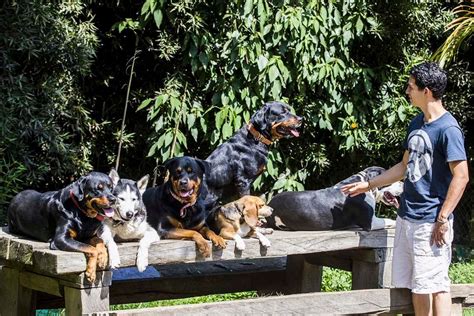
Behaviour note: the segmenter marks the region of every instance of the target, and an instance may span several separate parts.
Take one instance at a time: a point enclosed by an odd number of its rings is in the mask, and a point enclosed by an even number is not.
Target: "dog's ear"
[[[231,220],[239,220],[241,216],[241,213],[239,209],[238,208],[237,203],[231,202],[233,203],[229,203],[220,207],[220,211],[224,216],[225,217]]]
[[[251,227],[256,227],[258,223],[258,212],[256,208],[256,204],[249,207],[245,202],[235,202],[235,203],[241,212],[244,217],[245,222]]]
[[[250,120],[250,123],[261,132],[267,131],[268,127],[269,127],[267,123],[266,116],[266,114],[271,106],[271,104],[270,103],[266,103],[263,107],[256,111]]]
[[[86,182],[86,178],[85,176],[81,176],[79,179],[72,184],[72,188],[71,190],[74,196],[80,201],[82,201],[84,198],[84,187]]]
[[[141,195],[143,195],[147,187],[147,186],[149,179],[149,175],[146,175],[143,177],[138,181],[137,182],[137,186]]]
[[[111,178],[113,185],[113,187],[116,187],[120,179],[120,178],[116,170],[114,169],[116,168],[112,168],[109,173],[109,177]]]
[[[211,164],[208,162],[207,161],[196,158],[195,159],[197,163],[200,167],[205,175],[209,175],[211,167]]]

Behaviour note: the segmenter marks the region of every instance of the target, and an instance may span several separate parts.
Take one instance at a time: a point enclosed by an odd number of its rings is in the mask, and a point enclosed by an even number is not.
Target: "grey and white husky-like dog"
[[[109,267],[113,269],[120,267],[120,258],[118,248],[114,238],[118,241],[126,241],[139,240],[139,246],[136,263],[139,271],[143,272],[148,265],[148,249],[152,243],[160,240],[158,233],[147,222],[147,216],[146,209],[142,200],[142,195],[146,189],[149,177],[148,174],[136,182],[128,179],[121,179],[115,169],[112,169],[109,174],[114,186],[113,194],[117,199],[114,215],[110,218],[105,219],[103,225],[98,237],[102,238],[108,249],[109,257]]]

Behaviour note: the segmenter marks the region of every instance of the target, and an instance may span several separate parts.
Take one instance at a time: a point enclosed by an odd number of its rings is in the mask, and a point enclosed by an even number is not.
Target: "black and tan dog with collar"
[[[214,245],[219,248],[225,248],[226,244],[225,240],[213,232],[206,223],[207,210],[205,205],[206,193],[203,183],[204,174],[208,172],[210,166],[207,162],[191,157],[185,156],[171,159],[165,162],[164,166],[168,173],[168,177],[162,185],[147,189],[142,197],[147,210],[148,216],[148,222],[153,228],[157,230],[160,236],[170,239],[189,239],[195,241],[199,252],[205,257],[210,257],[211,253],[211,248],[205,238],[211,240]]]
[[[377,189],[375,188],[367,193],[352,197],[341,192],[341,187],[346,184],[362,181],[367,181],[384,172],[384,168],[373,166],[359,172],[329,188],[317,190],[294,192],[282,192],[273,197],[269,204],[274,210],[272,215],[267,220],[267,227],[285,230],[303,230],[310,231],[333,230],[358,227],[367,230],[374,230],[395,227],[395,220],[375,217],[375,209],[376,203],[381,202],[390,206],[399,207],[398,198],[403,191],[403,182],[399,181],[391,185]]]
[[[281,102],[268,102],[253,114],[249,123],[236,132],[233,136],[214,150],[206,160],[211,165],[210,172],[206,177],[206,183],[210,195],[209,199],[219,200],[225,203],[239,197],[250,194],[250,189],[253,182],[265,169],[271,144],[276,141],[283,138],[291,138],[300,136],[298,130],[302,123],[302,118],[292,114],[289,105]]]
[[[108,175],[98,172],[92,172],[60,190],[43,193],[32,190],[26,190],[19,193],[12,199],[7,212],[9,228],[10,232],[28,236],[41,241],[50,242],[50,248],[67,251],[83,252],[87,258],[86,276],[89,282],[94,283],[96,276],[96,266],[103,270],[107,264],[107,251],[103,242],[97,235],[99,229],[103,224],[104,218],[113,216],[114,211],[113,206],[116,200],[112,193],[113,183]]]

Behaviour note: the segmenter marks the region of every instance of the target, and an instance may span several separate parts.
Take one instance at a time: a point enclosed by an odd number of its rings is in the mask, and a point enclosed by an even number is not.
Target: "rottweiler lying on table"
[[[103,270],[107,265],[107,252],[103,243],[96,235],[104,218],[112,216],[114,212],[112,207],[115,202],[115,198],[112,193],[112,180],[104,173],[92,172],[82,177],[62,190],[42,193],[32,190],[25,190],[16,195],[11,202],[7,212],[9,229],[13,233],[25,235],[44,242],[50,242],[50,248],[67,251],[83,252],[88,259],[87,264],[86,277],[92,284],[96,277],[96,265]]]

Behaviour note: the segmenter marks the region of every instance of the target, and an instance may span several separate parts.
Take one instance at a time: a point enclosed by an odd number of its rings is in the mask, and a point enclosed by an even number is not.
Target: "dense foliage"
[[[256,181],[255,188],[259,193],[319,188],[339,180],[369,165],[391,166],[401,158],[401,144],[407,123],[416,111],[407,103],[404,93],[408,69],[417,62],[428,59],[445,38],[444,26],[452,17],[444,3],[421,3],[405,0],[395,2],[358,0],[340,1],[239,0],[220,2],[182,0],[102,1],[55,1],[51,3],[34,0],[15,1],[7,0],[0,7],[0,52],[2,67],[0,75],[0,104],[3,114],[0,118],[0,206],[3,210],[13,193],[28,186],[40,189],[58,188],[86,170],[108,171],[115,163],[119,137],[124,140],[119,167],[120,175],[137,179],[171,156],[186,154],[203,158],[247,121],[251,114],[267,100],[283,100],[293,106],[296,113],[304,117],[303,134],[295,141],[284,140],[272,148],[266,173]],[[472,66],[465,61],[473,50],[466,44],[457,63],[449,66],[450,86],[445,102],[465,127],[472,126]],[[119,133],[128,91],[129,95],[124,134]],[[472,147],[471,130],[466,129],[469,151]]]
[[[0,206],[3,208],[15,192],[26,187],[39,187],[45,189],[69,182],[71,177],[79,175],[92,168],[91,153],[95,146],[94,131],[96,126],[86,106],[81,87],[90,72],[98,44],[95,27],[80,2],[73,3],[67,2],[52,3],[30,0],[32,1],[3,1],[0,10],[0,93],[0,194]]]

